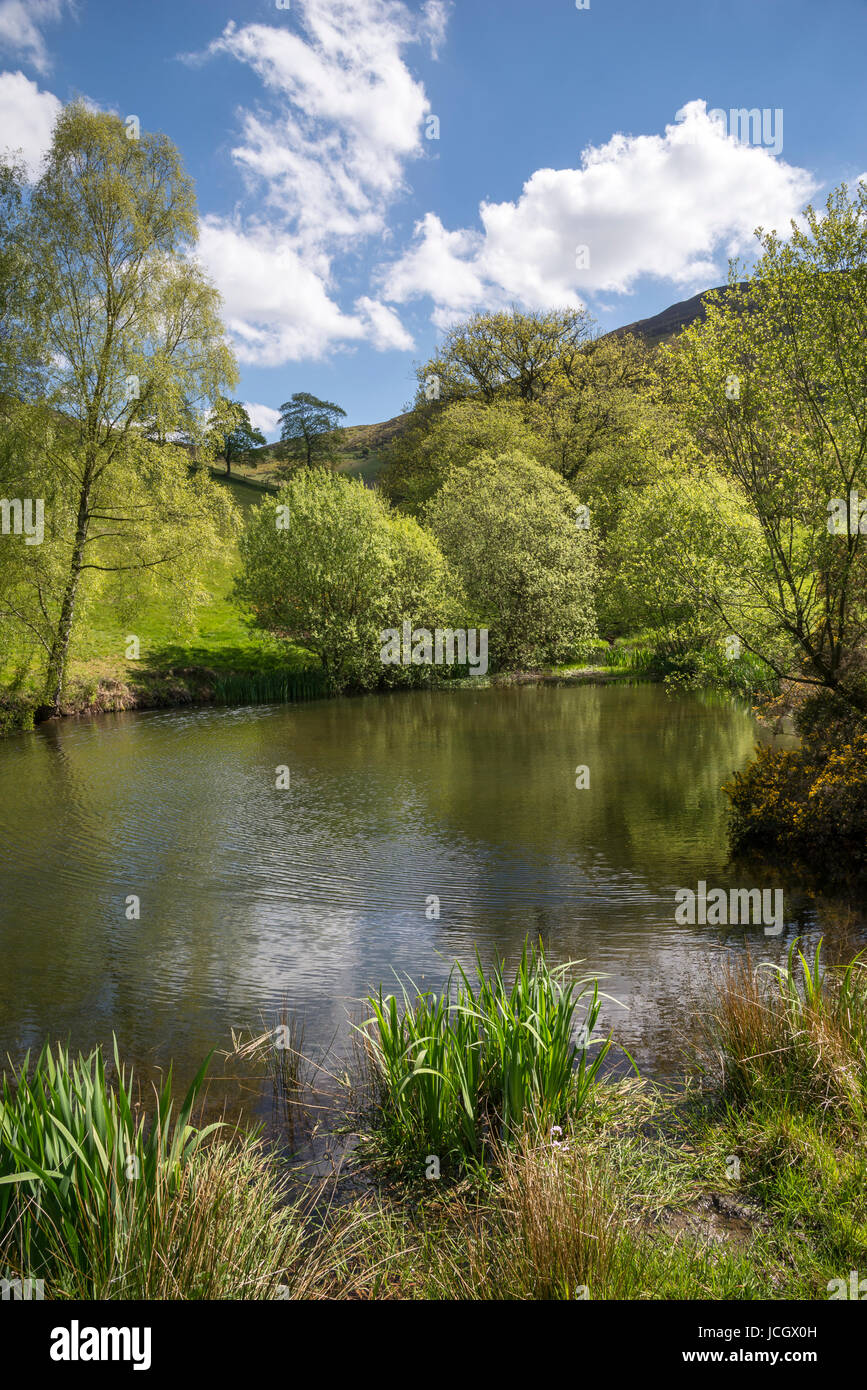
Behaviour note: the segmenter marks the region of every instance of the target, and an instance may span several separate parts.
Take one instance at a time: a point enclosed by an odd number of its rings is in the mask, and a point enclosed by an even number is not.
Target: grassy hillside
[[[370,485],[376,480],[384,462],[383,451],[388,442],[404,429],[410,418],[410,413],[405,413],[383,422],[345,427],[337,430],[337,471],[357,476]],[[270,444],[252,451],[249,462],[232,465],[232,475],[270,487],[279,482],[279,444]]]

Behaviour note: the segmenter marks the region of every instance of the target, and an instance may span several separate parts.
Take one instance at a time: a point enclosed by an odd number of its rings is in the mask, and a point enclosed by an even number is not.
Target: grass
[[[141,599],[132,618],[121,617],[111,601],[95,598],[88,606],[85,623],[76,635],[65,694],[65,710],[112,710],[178,704],[214,699],[219,703],[253,703],[313,698],[321,692],[322,680],[314,656],[300,647],[277,644],[250,627],[231,596],[238,565],[235,545],[209,559],[201,578],[209,599],[196,608],[190,621],[182,626],[169,596]],[[16,671],[16,657],[9,652],[0,662],[0,734],[31,727],[40,692],[34,678]],[[261,490],[223,479],[243,512],[261,502]],[[139,638],[139,659],[126,658],[128,636]]]
[[[491,1140],[508,1141],[533,1116],[535,1123],[552,1126],[579,1112],[596,1083],[599,1068],[610,1047],[610,1040],[592,1037],[601,1006],[597,980],[568,980],[569,965],[549,968],[541,948],[525,948],[510,985],[499,964],[486,977],[479,960],[475,982],[457,965],[442,993],[401,990],[401,1004],[395,995],[369,997],[371,1016],[360,1029],[377,1113],[371,1143],[393,1157],[417,1161],[434,1154],[445,1167],[480,1159]]]
[[[376,994],[370,1018],[356,1033],[368,1102],[388,1156],[402,1160],[435,1142],[453,1146],[455,1162],[437,1175],[403,1162],[386,1168],[362,1147],[348,1160],[348,1174],[302,1190],[285,1188],[274,1160],[253,1135],[195,1128],[190,1095],[174,1114],[169,1078],[146,1117],[117,1058],[113,1080],[97,1054],[78,1059],[48,1051],[4,1080],[0,1125],[0,1263],[18,1277],[46,1277],[46,1297],[611,1300],[616,1299],[827,1299],[835,1281],[867,1266],[867,1154],[864,1107],[867,993],[861,956],[832,965],[793,947],[783,967],[754,969],[747,956],[731,957],[701,1008],[696,1072],[673,1092],[638,1078],[602,1079],[583,1046],[600,998],[596,982],[576,980],[528,948],[509,977],[500,966],[471,980],[459,969],[443,993]],[[291,1101],[292,1124],[301,1123],[308,1077],[299,1023],[283,1011],[286,1046],[274,1053],[274,1029],[237,1046],[246,1054],[261,1052],[277,1092]],[[129,1152],[141,1160],[136,1183],[125,1176]]]
[[[822,966],[820,945],[808,960],[793,941],[785,966],[767,965],[754,968],[748,955],[727,967],[714,1009],[707,1015],[706,1050],[718,1062],[723,1097],[732,1104],[816,1115],[828,1125],[864,1127],[864,1103],[867,1092],[867,965],[858,954],[841,969]]]

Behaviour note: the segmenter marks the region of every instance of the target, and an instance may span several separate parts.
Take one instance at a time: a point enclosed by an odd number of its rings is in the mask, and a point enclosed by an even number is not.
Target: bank
[[[528,1086],[526,1104],[508,1126],[491,1071],[479,1070],[471,1097],[498,1098],[498,1107],[474,1106],[475,1124],[447,1142],[423,1100],[432,1075],[422,1056],[387,1059],[389,1012],[368,1029],[359,1061],[331,1105],[333,1152],[343,1156],[333,1177],[306,1179],[296,1157],[306,1110],[321,1130],[320,1100],[295,1052],[275,1056],[272,1035],[235,1040],[235,1051],[260,1052],[283,1116],[283,1142],[269,1148],[249,1131],[197,1127],[195,1105],[205,1068],[180,1106],[178,1122],[156,1134],[127,1102],[133,1083],[115,1053],[113,1076],[98,1052],[83,1060],[56,1052],[53,1071],[40,1059],[41,1088],[25,1067],[6,1075],[0,1110],[0,1132],[17,1125],[16,1152],[5,1147],[0,1195],[0,1256],[14,1276],[44,1278],[47,1298],[518,1300],[823,1300],[852,1298],[850,1272],[867,1266],[867,1189],[863,1180],[867,1081],[867,973],[863,960],[829,948],[807,960],[793,943],[785,968],[758,970],[747,954],[726,953],[709,996],[695,1001],[698,1022],[691,1064],[676,1086],[661,1087],[637,1076],[594,1075],[589,1087],[576,1055],[569,1090],[545,1098],[529,1086],[533,1073],[550,1075],[550,1041],[534,1026],[532,1044],[513,1054],[513,1086]],[[72,1180],[67,1186],[34,1178],[35,1153],[60,1106],[72,1142],[56,1162]],[[114,1185],[118,1153],[142,1156],[142,1180]],[[564,996],[549,974],[534,997],[559,1010]],[[518,1032],[536,1016],[525,992],[514,1021]],[[406,1022],[422,1000],[397,1002],[392,1023]],[[96,1096],[103,1096],[97,1146],[90,1117]],[[402,1108],[412,1123],[400,1136],[391,1123]],[[440,1036],[464,1024],[446,1010]],[[443,1098],[452,1062],[438,1064]],[[524,966],[501,980],[507,994]],[[570,1028],[583,1017],[580,1009],[568,1013]],[[28,1210],[22,1227],[16,1202]],[[172,1098],[168,1081],[159,1104]]]

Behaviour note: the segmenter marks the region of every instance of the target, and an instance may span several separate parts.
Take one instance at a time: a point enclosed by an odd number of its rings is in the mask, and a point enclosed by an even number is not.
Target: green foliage
[[[293,703],[319,698],[328,692],[323,672],[315,670],[303,671],[261,671],[242,673],[233,673],[219,678],[214,682],[213,699],[215,703],[237,706],[249,703]]]
[[[295,393],[281,407],[281,456],[293,464],[310,466],[314,463],[325,463],[333,460],[336,448],[335,432],[340,420],[345,417],[346,412],[334,403],[321,400],[309,393]]]
[[[157,1096],[157,1110],[148,1126],[134,1098],[132,1075],[120,1064],[115,1043],[116,1087],[108,1086],[102,1054],[98,1048],[87,1057],[71,1058],[66,1049],[44,1046],[30,1075],[29,1056],[11,1077],[4,1073],[0,1109],[0,1244],[14,1264],[41,1277],[59,1249],[75,1264],[97,1248],[109,1269],[128,1238],[130,1223],[161,1220],[163,1200],[179,1182],[183,1168],[216,1125],[196,1130],[190,1123],[191,1110],[204,1080],[206,1063],[194,1079],[174,1120],[171,1072]]]
[[[859,954],[840,969],[822,966],[820,942],[809,959],[792,942],[785,965],[766,964],[755,969],[748,959],[728,968],[712,1011],[706,1017],[706,1044],[722,1065],[723,1098],[741,1107],[813,1114],[828,1128],[864,1127],[867,1092],[867,967]]]
[[[174,147],[165,136],[145,133],[131,141],[120,118],[76,102],[60,112],[41,178],[33,190],[23,221],[24,234],[40,255],[29,260],[28,312],[39,319],[41,381],[38,401],[12,391],[1,405],[3,425],[19,446],[11,458],[0,458],[0,472],[19,471],[10,495],[44,499],[46,532],[43,545],[3,545],[3,603],[0,621],[14,643],[34,643],[43,661],[45,703],[59,712],[69,655],[88,602],[104,588],[120,606],[159,584],[176,596],[179,610],[188,610],[204,597],[198,572],[230,528],[232,507],[203,470],[190,469],[190,452],[169,442],[178,432],[206,457],[206,429],[196,405],[215,400],[236,372],[218,314],[218,297],[192,257],[197,228],[194,192]]]
[[[26,169],[19,161],[0,158],[0,401],[8,395],[31,399],[40,390],[41,308],[36,291],[35,258],[40,253],[28,234]]]
[[[863,653],[867,627],[867,561],[858,519],[848,516],[850,492],[867,489],[867,252],[867,182],[851,198],[844,184],[829,196],[824,214],[809,207],[785,244],[776,233],[760,234],[763,253],[749,282],[740,290],[735,265],[727,298],[709,304],[706,322],[693,324],[666,354],[670,399],[683,424],[690,467],[712,512],[718,501],[724,514],[715,530],[719,563],[702,577],[701,600],[781,675],[834,689],[863,713],[867,708]],[[829,507],[839,498],[845,510],[843,534],[831,533]]]
[[[476,314],[447,331],[437,355],[418,370],[419,400],[481,399],[489,403],[501,396],[528,401],[537,400],[558,373],[569,366],[590,339],[592,320],[586,309],[567,309],[523,313],[514,308],[510,311]]]
[[[479,455],[486,454],[495,457],[515,452],[546,463],[547,442],[534,423],[532,410],[525,403],[507,398],[499,398],[490,403],[475,399],[459,399],[434,407],[421,406],[416,409],[413,424],[388,446],[386,463],[380,476],[381,489],[395,503],[416,513],[433,496],[451,469],[468,464]]]
[[[561,662],[587,646],[595,634],[594,592],[597,556],[591,532],[576,523],[576,496],[553,472],[516,453],[496,457],[482,456],[452,470],[423,513],[438,541],[447,560],[461,579],[474,620],[490,629],[489,643],[496,665],[509,667]]]
[[[487,977],[479,960],[475,985],[458,965],[442,993],[402,991],[402,1008],[394,995],[368,997],[372,1016],[362,1027],[378,1098],[380,1138],[392,1153],[416,1159],[434,1153],[444,1162],[464,1162],[483,1154],[486,1135],[508,1140],[526,1124],[552,1125],[578,1113],[591,1093],[610,1041],[591,1037],[601,1006],[597,980],[568,980],[569,964],[551,970],[540,947],[528,952],[526,943],[513,980],[509,985],[499,963]],[[583,1031],[576,1041],[578,1008],[584,1006]]]
[[[394,515],[380,496],[357,480],[306,468],[252,514],[240,543],[242,566],[236,592],[251,608],[255,624],[284,641],[296,642],[317,655],[332,689],[373,686],[386,679],[407,681],[420,677],[423,667],[384,667],[381,660],[381,632],[405,621],[434,628],[449,617],[453,602],[447,566],[433,539],[409,518]]]
[[[231,472],[232,461],[247,459],[252,449],[266,444],[265,435],[251,425],[248,413],[242,402],[220,396],[208,422],[209,436],[216,453],[225,460],[227,473]]]

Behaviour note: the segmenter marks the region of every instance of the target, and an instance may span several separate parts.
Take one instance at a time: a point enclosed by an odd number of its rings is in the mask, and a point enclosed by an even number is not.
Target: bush
[[[594,593],[596,578],[596,548],[590,532],[576,523],[577,497],[553,471],[513,452],[496,458],[482,454],[470,463],[453,468],[425,510],[424,517],[462,583],[475,622],[489,627],[489,646],[495,665],[514,668],[564,662],[584,649],[596,636]]]
[[[831,697],[824,695],[806,702],[796,721],[804,739],[799,749],[758,748],[753,762],[724,788],[732,804],[731,839],[734,850],[758,850],[788,857],[814,876],[852,882],[865,873],[864,853],[867,842],[867,731],[850,711]]]
[[[380,656],[382,630],[400,626],[404,619],[433,628],[449,620],[455,602],[447,566],[434,540],[414,520],[394,514],[380,496],[358,480],[306,468],[252,513],[240,543],[242,571],[236,586],[237,596],[249,604],[255,624],[284,641],[304,646],[320,658],[327,683],[335,690],[422,678],[420,666],[383,666]]]

